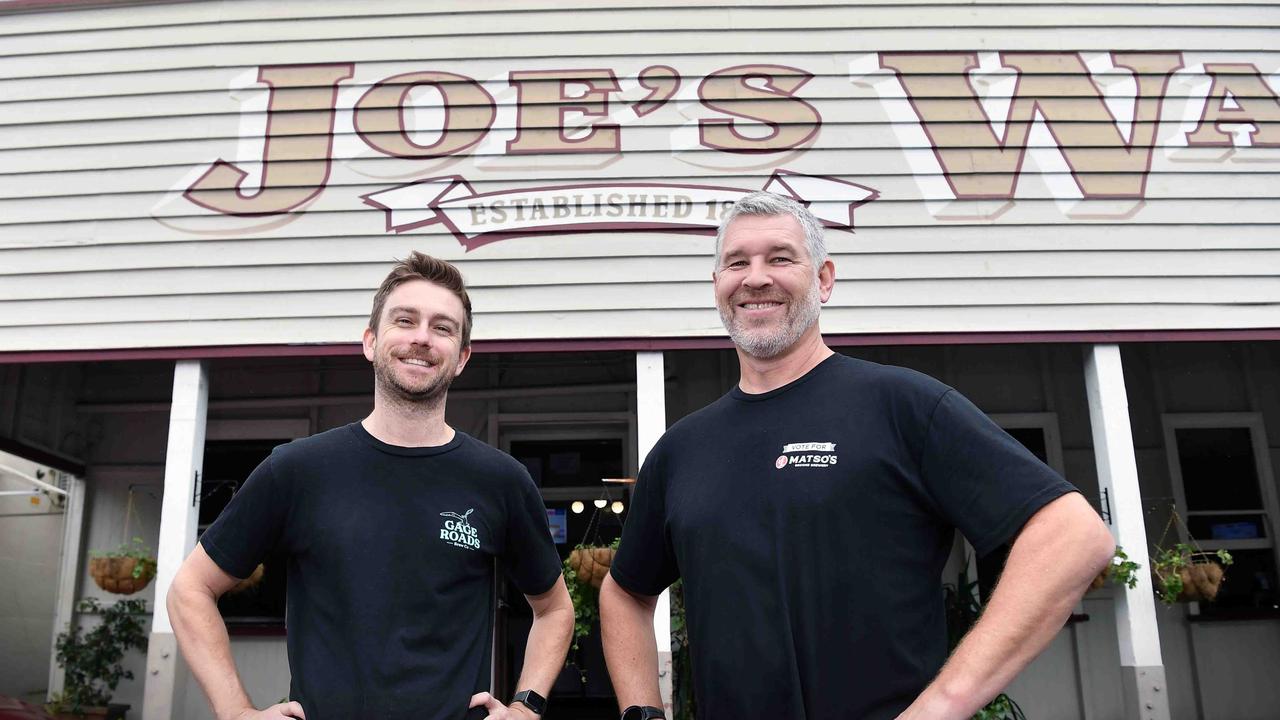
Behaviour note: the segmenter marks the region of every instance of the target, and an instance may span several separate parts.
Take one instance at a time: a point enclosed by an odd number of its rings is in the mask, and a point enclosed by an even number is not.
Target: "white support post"
[[[168,590],[180,565],[194,547],[198,520],[200,477],[202,466],[208,406],[208,377],[205,362],[184,360],[176,362],[171,409],[159,538],[157,552],[157,570],[154,611],[146,668],[143,720],[168,720],[173,717],[175,681],[177,666],[177,646],[165,603]]]
[[[56,639],[58,634],[69,629],[73,620],[81,569],[81,545],[85,500],[85,482],[82,478],[70,477],[67,484],[63,524],[63,535],[58,583],[54,614],[54,632],[51,638],[50,669],[48,684],[48,699],[64,691],[65,671],[56,660]]]
[[[1117,543],[1123,547],[1131,559],[1145,569],[1137,574],[1138,584],[1134,589],[1122,588],[1115,605],[1115,615],[1125,699],[1125,718],[1132,720],[1170,720],[1168,694],[1161,654],[1154,596],[1148,566],[1147,540],[1120,351],[1116,344],[1090,346],[1085,355],[1085,375],[1102,508]]]
[[[643,464],[645,458],[666,429],[664,357],[662,351],[644,351],[636,353],[637,423],[638,464]],[[659,681],[663,705],[667,712],[668,717],[672,717],[672,665],[669,591],[665,591],[659,596],[654,616],[654,631],[658,649],[659,669]]]

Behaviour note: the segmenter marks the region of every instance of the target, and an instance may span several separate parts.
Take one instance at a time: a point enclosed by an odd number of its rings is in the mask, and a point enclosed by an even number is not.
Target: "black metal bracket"
[[[1101,503],[1102,507],[1101,511],[1101,515],[1104,520],[1109,526],[1113,524],[1112,519],[1112,515],[1109,496],[1109,488],[1101,488]]]

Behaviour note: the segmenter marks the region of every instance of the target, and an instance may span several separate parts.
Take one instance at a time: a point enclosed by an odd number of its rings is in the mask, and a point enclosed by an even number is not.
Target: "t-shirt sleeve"
[[[666,522],[665,491],[665,479],[661,470],[662,463],[659,451],[655,449],[649,456],[640,471],[624,526],[620,545],[610,570],[611,577],[625,590],[640,595],[655,596],[662,592],[679,578],[679,572]]]
[[[1077,490],[1002,429],[953,388],[940,397],[928,423],[922,450],[921,467],[925,489],[945,517],[966,536],[979,556],[985,555],[1013,538],[1036,511],[1058,497]]]
[[[526,472],[521,470],[519,490],[509,507],[503,556],[504,569],[521,593],[528,595],[538,595],[550,590],[563,571],[550,531],[545,505],[537,488]]]
[[[276,455],[272,452],[251,474],[248,479],[236,492],[216,520],[201,536],[199,542],[211,559],[224,571],[237,578],[247,578],[261,561],[274,551],[282,536],[291,499],[290,495],[276,474],[273,465]]]

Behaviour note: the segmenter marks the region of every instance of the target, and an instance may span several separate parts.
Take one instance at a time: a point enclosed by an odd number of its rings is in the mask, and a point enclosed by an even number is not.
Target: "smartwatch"
[[[621,720],[666,720],[665,712],[660,708],[649,706],[630,706],[624,710],[621,716]]]
[[[524,705],[540,716],[544,715],[547,707],[547,700],[536,692],[531,690],[523,690],[515,694],[512,699],[512,703],[518,702]]]

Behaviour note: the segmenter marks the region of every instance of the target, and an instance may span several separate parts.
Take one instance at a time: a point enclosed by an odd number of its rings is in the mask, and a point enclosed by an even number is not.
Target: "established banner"
[[[738,198],[756,189],[690,184],[646,183],[569,184],[477,193],[468,181],[457,175],[420,180],[362,196],[365,204],[385,210],[387,231],[403,232],[442,222],[468,251],[491,242],[531,232],[576,232],[622,230],[659,230],[714,234],[723,214]],[[876,190],[844,180],[777,170],[762,189],[792,198],[806,205],[829,227],[854,230],[854,209],[879,197]]]

